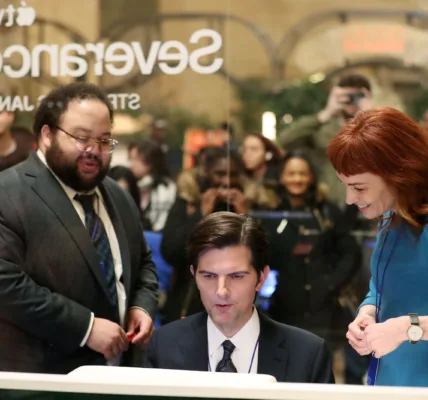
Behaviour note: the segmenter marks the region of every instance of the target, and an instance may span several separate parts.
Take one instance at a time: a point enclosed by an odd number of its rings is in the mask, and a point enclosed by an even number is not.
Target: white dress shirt
[[[119,315],[121,326],[124,327],[126,300],[126,294],[124,286],[120,280],[122,276],[123,269],[119,245],[113,225],[106,209],[104,201],[100,191],[97,187],[94,191],[96,195],[94,198],[94,208],[103,223],[109,240],[114,264],[118,302]],[[74,198],[76,194],[92,194],[90,193],[79,193],[63,183],[60,179],[50,168],[47,163],[45,156],[40,149],[37,150],[37,154],[40,159],[47,167],[58,181],[70,200],[83,224],[85,225],[85,213],[82,204]],[[94,314],[91,312],[91,318],[88,330],[80,345],[82,347],[85,345],[90,334],[94,320]],[[116,362],[112,362],[112,364],[116,364]]]
[[[253,314],[249,321],[245,324],[243,328],[232,337],[228,338],[221,333],[219,329],[215,326],[209,315],[207,322],[208,345],[209,363],[208,370],[215,372],[217,364],[220,362],[223,356],[223,348],[222,344],[225,340],[229,340],[234,344],[235,348],[231,356],[232,361],[238,373],[257,373],[258,365],[258,342],[260,331],[260,323],[257,310],[254,308]]]

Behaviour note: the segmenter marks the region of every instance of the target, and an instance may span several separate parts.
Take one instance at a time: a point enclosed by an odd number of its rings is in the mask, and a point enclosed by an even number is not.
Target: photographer
[[[355,116],[358,111],[363,110],[369,110],[372,106],[372,100],[371,87],[369,81],[361,75],[354,74],[342,77],[336,86],[332,88],[325,108],[315,115],[302,117],[298,120],[288,129],[282,132],[279,137],[279,143],[288,151],[298,148],[306,147],[311,149],[315,167],[319,174],[320,181],[325,182],[329,188],[329,197],[334,201],[339,202],[343,201],[344,190],[328,160],[326,154],[326,146],[330,142],[347,120]]]

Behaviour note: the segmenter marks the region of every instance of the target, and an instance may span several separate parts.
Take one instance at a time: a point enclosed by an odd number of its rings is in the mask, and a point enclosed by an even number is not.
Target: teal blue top
[[[381,307],[379,317],[381,322],[411,313],[417,313],[421,316],[428,316],[428,227],[425,228],[418,239],[407,224],[402,223],[399,227],[391,228],[385,241],[382,255],[381,250],[385,228],[379,232],[375,249],[371,261],[371,274],[370,291],[360,307],[367,304],[376,305],[376,298],[379,294],[383,275],[385,281],[383,285]],[[403,386],[417,386],[424,387],[428,386],[428,341],[422,341],[413,345],[407,341],[394,351],[380,359],[376,381],[376,385]],[[384,276],[383,274],[389,257],[389,263]],[[380,276],[377,280],[377,268]]]

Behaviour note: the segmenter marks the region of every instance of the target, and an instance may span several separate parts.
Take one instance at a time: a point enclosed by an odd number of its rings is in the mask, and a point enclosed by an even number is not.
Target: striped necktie
[[[94,195],[76,195],[75,199],[81,203],[85,213],[85,222],[86,228],[97,251],[100,262],[100,268],[102,268],[106,281],[109,293],[109,299],[110,301],[117,311],[117,319],[118,317],[118,303],[114,262],[109,241],[108,236],[103,223],[101,219],[94,209]]]
[[[236,373],[237,371],[231,359],[231,356],[235,348],[235,345],[229,340],[225,340],[222,345],[224,351],[222,360],[218,363],[216,368],[216,372],[227,372]]]

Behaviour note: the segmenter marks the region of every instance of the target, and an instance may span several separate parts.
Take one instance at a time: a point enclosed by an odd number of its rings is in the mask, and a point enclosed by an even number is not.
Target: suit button
[[[310,291],[312,288],[313,287],[309,284],[306,284],[304,287],[306,291]]]
[[[307,264],[311,263],[310,262],[310,257],[305,257],[304,259],[304,263]]]

